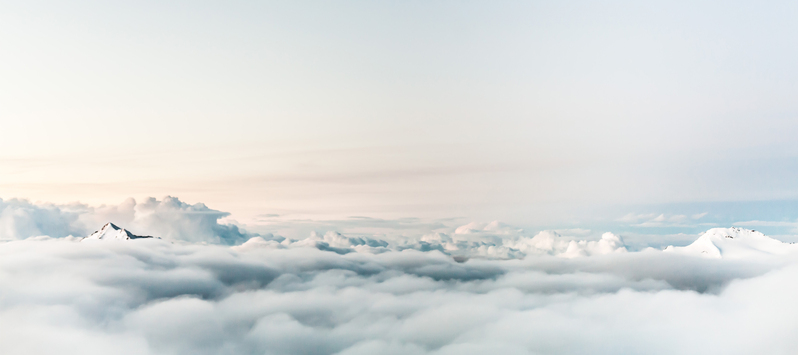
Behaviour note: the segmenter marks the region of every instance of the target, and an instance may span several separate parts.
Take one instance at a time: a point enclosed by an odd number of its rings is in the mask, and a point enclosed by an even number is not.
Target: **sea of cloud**
[[[793,334],[798,327],[798,258],[792,255],[745,259],[712,259],[653,250],[627,251],[620,237],[608,233],[595,240],[575,240],[548,231],[528,236],[500,223],[470,224],[449,233],[434,233],[404,242],[329,232],[300,239],[251,234],[219,221],[225,214],[200,204],[188,205],[172,197],[112,207],[36,205],[17,199],[0,204],[0,227],[7,241],[0,243],[0,346],[3,354],[338,354],[617,354],[622,353],[679,354],[792,354],[798,343]],[[114,216],[161,238],[120,241],[80,241],[96,220]]]
[[[0,200],[0,240],[19,240],[37,236],[61,237],[84,237],[107,222],[112,222],[139,235],[150,235],[174,242],[237,245],[243,248],[256,246],[278,248],[313,247],[342,254],[353,252],[377,253],[410,249],[425,251],[437,250],[448,255],[456,256],[462,260],[473,257],[511,259],[543,254],[575,257],[628,251],[621,238],[611,233],[606,233],[596,240],[580,240],[562,236],[554,231],[543,231],[533,236],[522,230],[496,221],[489,223],[473,222],[449,228],[439,223],[421,223],[417,221],[383,221],[354,219],[362,225],[380,224],[384,233],[357,233],[349,237],[334,230],[340,226],[315,223],[307,234],[288,238],[272,233],[260,233],[248,232],[233,224],[220,222],[230,213],[213,210],[201,203],[189,204],[170,195],[160,200],[151,197],[140,203],[131,198],[118,205],[106,205],[95,207],[77,203],[68,205],[38,204],[23,200]],[[393,226],[400,230],[412,229],[411,233],[390,233]]]

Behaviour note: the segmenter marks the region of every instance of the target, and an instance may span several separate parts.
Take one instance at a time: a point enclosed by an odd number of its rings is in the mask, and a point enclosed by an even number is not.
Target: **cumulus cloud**
[[[308,245],[301,247],[254,247],[172,243],[165,240],[140,240],[85,243],[72,239],[34,238],[0,244],[0,341],[6,354],[94,353],[183,354],[476,354],[499,351],[510,354],[659,353],[790,353],[797,344],[791,334],[798,318],[797,288],[792,281],[798,274],[793,257],[781,256],[765,260],[716,260],[654,251],[614,253],[567,259],[545,254],[518,260],[473,259],[460,263],[440,251],[398,250],[340,253]],[[331,246],[343,236],[315,236]]]
[[[328,230],[297,238],[245,233],[233,225],[218,223],[226,213],[170,197],[103,206],[34,204],[21,200],[1,201],[0,222],[6,241],[0,243],[0,342],[4,354],[96,353],[151,354],[481,354],[492,351],[510,354],[724,353],[733,354],[790,354],[797,344],[791,335],[798,319],[797,288],[792,281],[798,276],[798,252],[795,245],[782,243],[757,232],[736,228],[713,228],[686,249],[628,251],[620,235],[605,232],[599,239],[579,239],[548,230],[532,234],[500,222],[456,224],[448,229],[435,224],[433,230],[419,236],[384,238]],[[164,239],[80,241],[87,228],[110,220],[138,233],[157,235]],[[423,225],[416,220],[399,221],[403,231]],[[396,221],[366,220],[385,228]]]
[[[59,206],[52,204],[34,204],[26,200],[13,199],[9,200],[0,199],[0,239],[22,239],[34,236],[41,236],[46,235],[56,237],[64,237],[74,234],[78,235],[86,232],[78,220],[85,207],[81,205],[69,205]]]
[[[63,237],[70,236],[82,237],[95,230],[107,222],[118,224],[139,235],[154,235],[168,240],[225,244],[240,244],[255,235],[243,232],[235,225],[219,223],[220,219],[229,215],[229,213],[214,210],[201,203],[189,204],[169,195],[160,200],[149,198],[140,203],[131,198],[118,205],[104,205],[97,207],[80,204],[57,205],[53,204],[37,204],[24,200],[0,200],[0,239],[22,239],[35,236]]]
[[[308,234],[288,238],[270,233],[261,234],[243,231],[239,226],[218,221],[230,214],[212,209],[201,203],[190,204],[170,196],[161,199],[149,198],[139,202],[131,198],[117,205],[90,206],[82,204],[59,205],[51,204],[36,204],[23,200],[0,201],[0,239],[13,240],[36,236],[65,237],[84,237],[109,221],[139,235],[150,235],[173,241],[234,245],[239,245],[243,248],[262,247],[278,248],[313,247],[342,254],[353,252],[381,253],[390,250],[399,251],[409,249],[424,251],[438,250],[442,253],[463,258],[495,258],[504,259],[521,258],[534,254],[545,254],[566,257],[574,257],[625,251],[626,247],[619,236],[606,234],[596,241],[561,235],[553,231],[543,231],[535,235],[500,221],[467,223],[450,227],[440,222],[425,222],[415,219],[385,220],[357,217],[347,221],[316,222],[308,229],[309,221],[300,221],[298,230],[304,230]],[[586,230],[574,229],[565,231],[584,236]],[[340,233],[339,227],[355,233]],[[286,230],[289,223],[285,223],[278,229]]]

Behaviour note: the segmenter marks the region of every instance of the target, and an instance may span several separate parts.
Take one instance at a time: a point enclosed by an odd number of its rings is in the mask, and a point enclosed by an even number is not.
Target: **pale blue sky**
[[[118,203],[126,197],[175,195],[192,202],[201,201],[245,221],[264,213],[313,218],[350,216],[497,219],[518,223],[565,224],[603,206],[630,206],[737,201],[798,199],[798,119],[798,21],[796,2],[505,2],[501,1],[375,2],[108,2],[0,1],[0,196],[59,202]]]

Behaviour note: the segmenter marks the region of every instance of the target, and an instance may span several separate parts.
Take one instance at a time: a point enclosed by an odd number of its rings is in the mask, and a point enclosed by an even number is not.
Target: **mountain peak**
[[[123,229],[114,224],[110,222],[108,222],[100,229],[102,230],[106,230],[111,229],[116,230],[120,230]]]
[[[731,228],[714,228],[707,231],[703,234],[690,245],[683,247],[677,247],[669,246],[665,251],[685,254],[698,255],[713,258],[740,258],[761,255],[776,255],[785,254],[795,250],[795,246],[769,237],[758,231],[741,228],[733,227]]]
[[[151,236],[142,236],[136,235],[108,221],[100,230],[94,232],[88,236],[82,239],[82,241],[89,240],[126,240],[139,239],[154,238]]]

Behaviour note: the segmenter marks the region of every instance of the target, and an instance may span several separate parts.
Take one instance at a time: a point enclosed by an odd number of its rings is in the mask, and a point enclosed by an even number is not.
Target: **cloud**
[[[48,235],[55,237],[65,237],[71,234],[81,234],[85,230],[78,224],[78,219],[83,209],[82,205],[69,205],[59,206],[52,204],[33,204],[26,200],[13,199],[4,201],[0,198],[0,239],[22,239],[34,236]]]
[[[489,350],[512,354],[653,353],[714,353],[745,354],[758,350],[773,354],[790,353],[797,344],[791,333],[798,315],[795,260],[787,256],[763,260],[712,260],[654,251],[603,254],[571,259],[544,254],[519,260],[472,259],[462,263],[437,250],[421,251],[413,249],[339,253],[312,245],[275,248],[172,243],[165,240],[143,240],[84,243],[68,238],[36,238],[0,243],[0,328],[4,354],[80,353],[199,354],[479,354]],[[344,242],[342,235],[316,236],[315,241]],[[369,242],[346,241],[363,246]]]
[[[521,235],[495,235],[478,232],[448,234],[444,233],[427,234],[419,238],[394,239],[389,241],[364,237],[348,237],[336,232],[330,231],[321,236],[314,232],[306,239],[284,239],[279,242],[274,239],[254,238],[235,248],[240,251],[259,248],[267,248],[278,249],[304,247],[314,247],[318,249],[343,254],[355,252],[376,254],[391,251],[416,250],[424,252],[435,251],[452,256],[461,261],[470,258],[505,259],[523,258],[530,255],[550,255],[569,258],[628,251],[621,238],[611,233],[606,233],[598,240],[578,240],[568,237],[564,237],[552,231],[543,231],[532,237]]]
[[[171,241],[234,245],[244,248],[292,248],[309,246],[342,254],[354,252],[380,253],[392,250],[399,251],[409,249],[424,251],[436,250],[447,255],[456,256],[462,260],[473,257],[506,259],[521,258],[535,254],[545,254],[566,257],[585,256],[627,250],[620,237],[607,234],[595,240],[563,236],[553,231],[543,231],[534,236],[521,229],[499,221],[487,222],[472,222],[458,226],[455,220],[430,222],[412,218],[389,220],[360,217],[337,221],[294,221],[270,222],[275,231],[294,231],[289,238],[266,232],[261,234],[245,231],[235,224],[219,222],[230,214],[212,209],[201,203],[190,204],[168,195],[162,199],[149,198],[139,202],[130,198],[117,205],[90,206],[76,203],[68,205],[36,204],[23,200],[0,201],[0,230],[2,239],[12,240],[38,236],[63,237],[72,236],[80,238],[87,235],[107,222],[112,222],[138,235],[152,235]],[[581,235],[585,238],[589,230],[574,229],[565,231]],[[300,236],[297,231],[307,233]]]
[[[697,220],[702,218],[708,215],[708,212],[702,212],[704,213],[693,214],[691,217],[692,219]]]
[[[83,237],[108,222],[113,222],[126,228],[139,235],[152,235],[175,241],[200,242],[223,244],[239,244],[256,235],[240,230],[236,225],[219,223],[220,219],[230,214],[211,209],[201,203],[189,204],[171,196],[158,200],[150,197],[142,202],[138,202],[130,198],[118,205],[105,205],[94,207],[78,203],[65,205],[45,204],[37,204],[24,200],[0,200],[0,239],[22,239],[35,236],[65,237],[72,236]]]
[[[637,227],[686,227],[691,226],[698,220],[706,216],[709,213],[705,212],[689,216],[681,214],[657,214],[653,213],[641,214],[630,213],[622,217],[617,219],[617,221],[627,223]]]
[[[454,234],[466,234],[485,233],[505,235],[516,234],[523,231],[523,230],[515,228],[499,221],[494,221],[489,223],[471,222],[465,225],[460,226],[455,229]]]
[[[472,222],[452,228],[440,221],[427,222],[411,218],[388,220],[358,217],[340,221],[297,221],[294,226],[291,221],[278,222],[277,230],[293,229],[308,233],[301,236],[291,233],[294,237],[287,238],[269,233],[260,234],[245,231],[235,224],[219,222],[230,214],[212,209],[201,203],[190,204],[170,196],[161,199],[149,198],[139,202],[130,198],[117,205],[90,206],[78,203],[69,205],[36,204],[23,200],[0,201],[0,237],[8,241],[36,236],[65,237],[84,237],[107,222],[112,222],[138,235],[150,235],[173,241],[233,245],[238,245],[242,248],[292,248],[309,246],[342,254],[353,252],[377,253],[410,249],[425,251],[437,250],[444,254],[466,258],[474,257],[507,259],[524,257],[531,254],[547,254],[567,257],[584,256],[626,249],[619,237],[606,235],[597,240],[579,239],[545,231],[533,237],[522,229],[498,221],[486,222]],[[587,230],[575,229],[568,230],[585,236]]]
[[[248,239],[247,235],[239,230],[236,225],[219,224],[218,220],[229,215],[229,213],[211,209],[201,203],[191,205],[171,196],[167,196],[163,200],[159,201],[154,198],[149,198],[142,202],[133,206],[133,216],[130,227],[140,228],[146,234],[157,235],[167,239],[172,239],[196,242],[205,242],[227,244],[233,244],[240,243]]]
[[[798,315],[798,289],[792,281],[798,276],[798,253],[774,253],[758,257],[712,259],[657,250],[628,251],[621,237],[610,232],[592,239],[582,230],[568,231],[585,236],[579,239],[548,230],[532,234],[501,222],[436,224],[411,219],[396,221],[359,218],[349,228],[363,228],[362,223],[393,231],[380,236],[366,232],[313,231],[301,238],[249,234],[232,225],[219,222],[226,213],[170,197],[103,206],[35,204],[22,200],[1,201],[0,224],[7,241],[0,244],[0,341],[6,354],[93,353],[170,354],[481,354],[487,351],[515,354],[714,353],[745,354],[757,351],[789,355],[797,344],[790,335]],[[110,220],[137,233],[159,235],[165,239],[81,242],[87,227]],[[672,216],[654,215],[647,220],[676,220]],[[736,237],[722,242],[735,243],[743,239]],[[427,230],[419,236],[403,234]]]
[[[767,221],[751,220],[753,221],[748,221],[736,222],[732,224],[736,226],[754,227],[765,226],[788,227],[798,227],[798,222],[778,221]]]

